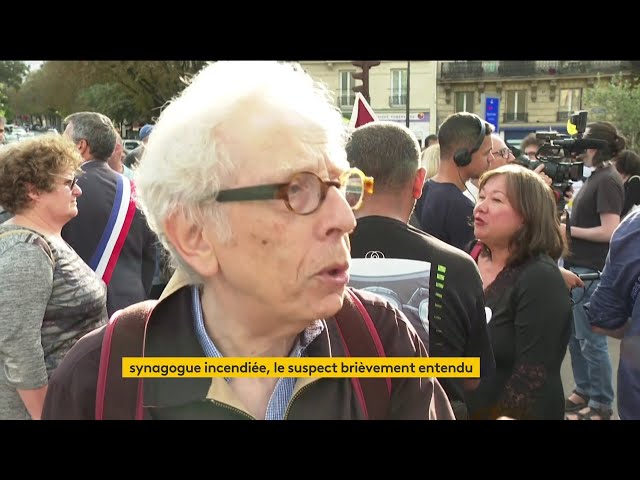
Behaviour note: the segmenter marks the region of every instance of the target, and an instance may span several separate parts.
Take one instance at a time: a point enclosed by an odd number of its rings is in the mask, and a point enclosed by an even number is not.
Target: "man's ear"
[[[83,158],[88,158],[84,156],[90,154],[91,150],[89,146],[87,141],[84,139],[82,139],[77,142],[77,146],[80,153]]]
[[[179,212],[174,212],[167,217],[164,227],[168,239],[182,259],[196,272],[203,278],[213,277],[218,271],[218,264],[214,246],[202,226],[186,218],[185,215]]]
[[[423,167],[419,167],[416,173],[415,177],[412,191],[414,199],[418,199],[422,196],[422,191],[426,175],[426,169]]]

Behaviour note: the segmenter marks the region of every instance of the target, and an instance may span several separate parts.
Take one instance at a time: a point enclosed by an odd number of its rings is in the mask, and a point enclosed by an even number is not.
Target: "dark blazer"
[[[77,199],[78,215],[66,224],[62,231],[63,238],[88,265],[93,256],[103,233],[111,212],[115,198],[118,174],[110,168],[106,162],[95,160],[83,164],[82,168],[85,173],[78,180],[78,184],[82,190],[82,195]],[[150,229],[142,211],[138,209],[135,214],[109,284],[107,292],[107,309],[110,316],[117,310],[149,298],[155,267],[157,237]]]

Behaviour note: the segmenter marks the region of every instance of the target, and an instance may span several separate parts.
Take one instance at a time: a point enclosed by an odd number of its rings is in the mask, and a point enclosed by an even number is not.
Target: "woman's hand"
[[[573,272],[564,268],[560,267],[559,269],[562,275],[566,285],[569,290],[578,287],[584,287],[584,282]]]

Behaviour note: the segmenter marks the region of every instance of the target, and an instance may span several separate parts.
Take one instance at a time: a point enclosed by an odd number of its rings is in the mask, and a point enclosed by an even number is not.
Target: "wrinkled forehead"
[[[504,140],[498,135],[491,135],[494,150],[499,150],[504,148],[507,146]]]
[[[315,122],[296,115],[277,117],[271,115],[264,117],[258,117],[247,120],[243,128],[239,129],[235,126],[228,123],[218,130],[222,143],[226,144],[237,173],[241,176],[245,172],[250,173],[253,180],[283,180],[300,171],[310,171],[324,175],[339,173],[349,168],[343,142],[338,138],[333,138],[331,132]]]

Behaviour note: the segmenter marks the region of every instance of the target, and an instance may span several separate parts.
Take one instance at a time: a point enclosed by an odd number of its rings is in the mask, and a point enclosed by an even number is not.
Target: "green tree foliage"
[[[85,89],[80,92],[80,98],[84,105],[82,110],[91,111],[97,111],[106,115],[118,124],[137,117],[138,113],[135,107],[135,103],[131,94],[127,91],[119,84],[112,83],[110,84],[95,84]]]
[[[159,114],[164,105],[184,88],[186,80],[202,68],[207,63],[203,61],[46,61],[39,70],[29,75],[20,91],[16,91],[9,101],[13,109],[16,113],[37,115],[54,113],[63,117],[73,112],[88,109],[102,112],[117,122],[125,120],[129,123],[153,121]]]
[[[10,87],[18,88],[29,71],[29,69],[25,62],[17,61],[0,61],[0,83]]]
[[[29,70],[28,66],[24,62],[18,61],[0,61],[0,110],[4,111],[7,107],[9,98],[8,93],[8,89],[15,89],[19,88],[23,81]]]
[[[627,147],[639,151],[640,145],[640,86],[637,79],[624,78],[619,75],[613,77],[608,81],[603,81],[599,79],[594,88],[587,90],[585,96],[585,103],[589,112],[589,121],[609,121],[614,124],[627,141]]]

